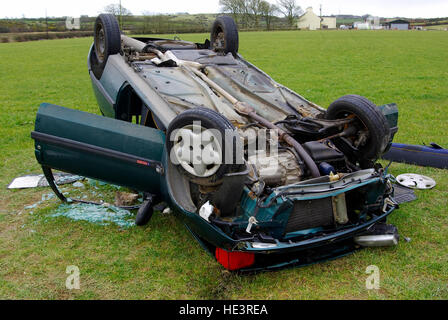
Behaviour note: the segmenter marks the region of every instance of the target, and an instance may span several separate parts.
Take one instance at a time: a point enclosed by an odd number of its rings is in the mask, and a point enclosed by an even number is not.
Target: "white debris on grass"
[[[33,174],[16,178],[9,184],[8,189],[19,189],[28,188],[45,187],[49,187],[47,180],[43,174]],[[54,173],[54,177],[57,185],[61,185],[71,183],[83,179],[83,177],[66,173],[59,172],[61,173]]]

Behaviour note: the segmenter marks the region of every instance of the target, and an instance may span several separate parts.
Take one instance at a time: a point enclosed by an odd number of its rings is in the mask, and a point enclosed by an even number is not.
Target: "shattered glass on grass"
[[[56,217],[63,216],[76,221],[86,221],[101,225],[109,225],[112,223],[124,228],[128,228],[134,226],[133,214],[127,210],[121,209],[111,205],[107,206],[103,205],[96,205],[80,203],[73,203],[69,204],[61,204],[56,210],[52,217]]]
[[[69,198],[67,198],[68,203],[61,204],[51,216],[56,217],[63,216],[76,221],[86,221],[101,225],[106,225],[115,224],[122,228],[127,228],[135,226],[134,216],[130,211],[107,204],[99,205],[79,203],[75,203]],[[24,207],[25,210],[31,210],[36,208],[43,202],[56,198],[55,193],[49,193],[47,194],[43,194],[41,200],[31,205]],[[87,179],[88,184],[96,189],[102,186],[108,185],[107,183],[91,179]],[[72,184],[74,188],[83,188],[86,186],[82,183],[78,181]],[[70,193],[64,187],[59,190],[67,197]],[[102,194],[96,191],[90,190],[91,194],[102,197]],[[122,188],[119,186],[109,185],[118,190]],[[87,195],[83,195],[81,199],[87,199]],[[29,214],[33,214],[33,211],[29,211]]]
[[[92,178],[87,178],[87,182],[88,184],[96,189],[98,189],[98,187],[105,186],[107,185],[112,187],[118,190],[119,190],[123,187],[114,184],[110,184],[106,182],[100,180],[90,179]]]

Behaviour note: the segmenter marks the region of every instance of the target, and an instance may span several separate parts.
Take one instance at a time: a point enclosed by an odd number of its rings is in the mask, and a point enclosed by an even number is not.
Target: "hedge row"
[[[67,38],[86,37],[93,36],[93,31],[80,31],[78,32],[54,32],[44,33],[24,33],[15,35],[10,38],[6,37],[1,37],[0,42],[5,43],[10,42],[11,39],[17,42],[22,42],[39,40],[48,39],[62,39]]]

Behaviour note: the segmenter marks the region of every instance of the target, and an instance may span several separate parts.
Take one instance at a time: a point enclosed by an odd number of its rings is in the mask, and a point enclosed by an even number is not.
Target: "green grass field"
[[[34,146],[30,137],[39,103],[47,102],[99,114],[87,71],[86,58],[92,38],[0,44],[0,186],[0,299],[187,299],[416,299],[448,299],[448,171],[393,163],[390,171],[394,174],[413,172],[429,175],[439,183],[434,190],[417,192],[418,200],[401,206],[390,219],[411,242],[402,241],[396,248],[366,249],[340,259],[302,268],[244,276],[226,272],[199,246],[180,222],[171,215],[156,214],[146,228],[134,227],[123,230],[116,226],[103,226],[50,216],[60,203],[53,199],[32,210],[24,207],[37,202],[48,189],[10,191],[5,188],[15,176],[41,172],[34,156]],[[396,102],[400,110],[399,131],[394,141],[417,144],[435,142],[447,147],[448,99],[448,32],[347,31],[307,32],[240,33],[240,53],[278,81],[324,107],[344,94],[361,94],[379,104]],[[69,264],[78,266],[81,273],[81,290],[68,291],[65,286],[66,268]],[[365,286],[367,275],[365,271],[370,264],[380,268],[381,289],[368,291]],[[185,40],[203,41],[207,35],[182,35]],[[113,191],[104,188],[105,200],[113,198]]]

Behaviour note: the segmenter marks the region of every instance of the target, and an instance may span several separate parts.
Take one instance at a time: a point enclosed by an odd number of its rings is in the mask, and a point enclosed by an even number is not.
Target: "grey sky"
[[[448,0],[366,0],[297,0],[298,4],[304,9],[311,6],[318,12],[319,5],[323,4],[323,15],[338,14],[354,14],[358,15],[369,14],[387,17],[405,16],[410,18],[423,17],[448,17]],[[75,0],[71,1],[61,0],[1,0],[0,17],[40,17],[45,16],[45,8],[49,16],[79,16],[84,14],[95,17],[107,4],[118,2],[118,0]],[[192,13],[214,13],[219,12],[219,0],[163,0],[159,1],[151,0],[122,0],[122,5],[130,10],[134,14],[140,14],[144,11],[163,13],[187,12]],[[273,4],[276,0],[267,0]]]

